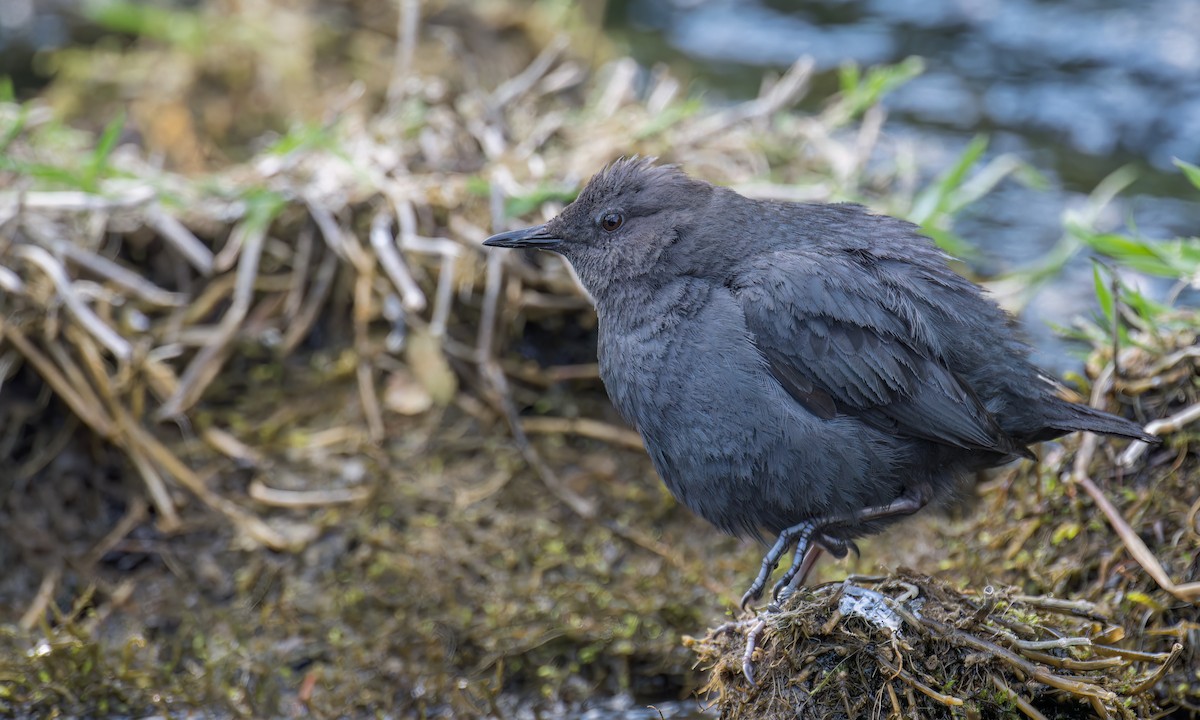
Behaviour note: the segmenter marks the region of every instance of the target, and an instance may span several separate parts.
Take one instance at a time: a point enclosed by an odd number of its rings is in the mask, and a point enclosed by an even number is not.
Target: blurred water
[[[931,176],[954,160],[976,132],[991,135],[990,153],[1012,152],[1029,161],[1051,180],[1051,191],[1033,191],[1010,181],[964,214],[956,229],[983,251],[979,270],[993,274],[1021,267],[1048,251],[1060,236],[1063,211],[1078,206],[1101,179],[1128,162],[1140,168],[1140,178],[1102,218],[1106,229],[1120,229],[1128,219],[1147,237],[1200,236],[1200,207],[1196,193],[1171,163],[1173,156],[1200,164],[1200,2],[1193,0],[643,0],[617,0],[610,4],[607,24],[614,35],[627,40],[635,57],[646,65],[667,61],[709,88],[708,97],[738,99],[755,95],[764,69],[785,67],[802,54],[814,56],[820,70],[832,71],[846,60],[868,65],[919,55],[927,60],[927,72],[889,96],[887,136],[916,144],[924,170]],[[1060,371],[1078,364],[1045,323],[1068,324],[1073,316],[1094,311],[1090,262],[1081,256],[1029,306],[1023,319],[1043,364]],[[1164,294],[1169,284],[1146,279],[1145,286]],[[816,82],[816,91],[835,89],[831,76]]]
[[[962,129],[997,129],[1044,136],[1082,153],[1104,155],[1123,152],[1170,171],[1172,157],[1200,158],[1200,3],[1193,0],[1069,0],[1051,3],[1034,0],[803,0],[619,0],[610,11],[610,25],[616,29],[660,38],[660,46],[708,63],[708,81],[722,74],[722,65],[748,67],[787,66],[801,54],[813,55],[821,69],[831,69],[850,59],[864,66],[919,55],[929,60],[929,72],[896,93],[888,102],[900,115],[923,124]],[[717,81],[718,87],[748,95],[757,90],[757,82],[742,85]],[[656,60],[651,43],[635,45],[646,61]]]

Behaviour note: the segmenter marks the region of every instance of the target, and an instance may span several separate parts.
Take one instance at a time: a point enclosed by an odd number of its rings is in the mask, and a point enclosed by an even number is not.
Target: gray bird
[[[595,302],[599,320],[599,372],[615,408],[640,432],[657,471],[677,499],[724,532],[762,539],[763,531],[777,537],[741,605],[757,600],[783,554],[795,545],[794,561],[772,590],[776,601],[799,585],[822,550],[842,558],[854,541],[934,502],[955,497],[971,472],[1032,455],[1027,446],[1081,429],[1157,443],[1134,422],[1060,398],[1052,381],[1028,360],[1028,348],[1016,337],[1013,318],[947,265],[947,256],[912,224],[853,204],[804,204],[750,199],[645,159],[619,159],[591,179],[575,201],[545,225],[495,235],[483,243],[491,247],[549,249],[567,258]]]

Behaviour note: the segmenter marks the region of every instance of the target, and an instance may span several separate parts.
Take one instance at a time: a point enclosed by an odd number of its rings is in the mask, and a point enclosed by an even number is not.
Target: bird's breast
[[[765,407],[771,393],[761,357],[750,340],[741,308],[726,288],[689,277],[627,308],[600,307],[600,373],[613,403],[627,420],[639,428],[649,447],[670,453],[703,451],[718,454],[735,447],[740,436],[768,432],[770,409]]]

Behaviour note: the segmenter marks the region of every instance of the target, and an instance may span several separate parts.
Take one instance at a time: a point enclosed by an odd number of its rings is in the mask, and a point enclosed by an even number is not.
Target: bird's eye
[[[608,232],[613,232],[617,230],[622,226],[624,219],[622,214],[615,212],[604,214],[600,222],[602,229]]]

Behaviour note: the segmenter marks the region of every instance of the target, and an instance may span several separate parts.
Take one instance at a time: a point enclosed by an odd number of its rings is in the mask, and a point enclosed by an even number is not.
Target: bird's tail
[[[1061,419],[1052,420],[1048,426],[1068,432],[1077,431],[1086,431],[1129,438],[1155,444],[1161,443],[1161,439],[1145,432],[1141,426],[1129,420],[1086,405],[1062,401],[1064,412]]]

